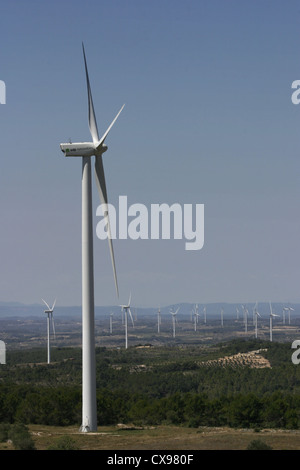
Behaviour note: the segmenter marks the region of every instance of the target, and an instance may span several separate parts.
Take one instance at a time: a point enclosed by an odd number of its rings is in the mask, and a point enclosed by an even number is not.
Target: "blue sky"
[[[300,1],[258,0],[184,0],[25,1],[2,2],[0,22],[0,79],[6,83],[6,105],[0,105],[1,159],[0,186],[0,253],[1,265],[0,300],[30,303],[57,297],[58,305],[81,305],[81,160],[64,158],[59,148],[60,142],[90,140],[87,118],[87,99],[81,41],[85,46],[99,131],[104,131],[124,102],[125,107],[107,140],[109,149],[103,158],[110,202],[117,206],[119,195],[127,195],[129,204],[141,203],[147,206],[156,203],[205,204],[205,242],[202,251],[185,251],[184,240],[114,240],[121,303],[127,300],[130,290],[136,306],[160,306],[182,302],[299,302],[299,237],[300,233],[299,212],[299,107],[291,103],[292,82],[299,79]],[[96,305],[117,304],[107,242],[94,239]],[[94,189],[95,226],[98,196]]]

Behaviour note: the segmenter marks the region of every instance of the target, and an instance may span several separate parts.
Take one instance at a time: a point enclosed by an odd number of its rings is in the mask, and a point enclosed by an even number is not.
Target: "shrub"
[[[34,442],[27,427],[25,425],[21,424],[16,424],[12,426],[11,427],[8,433],[8,436],[11,440],[16,450],[35,450],[35,447]]]
[[[58,438],[55,443],[50,446],[49,446],[47,450],[78,450],[78,448],[75,441],[70,437],[68,436],[63,436],[59,438]]]
[[[8,439],[9,432],[10,426],[8,423],[0,423],[0,442],[6,442]]]
[[[249,444],[247,448],[247,450],[272,450],[272,447],[267,444],[261,440],[259,439],[255,439],[257,440],[252,440]]]

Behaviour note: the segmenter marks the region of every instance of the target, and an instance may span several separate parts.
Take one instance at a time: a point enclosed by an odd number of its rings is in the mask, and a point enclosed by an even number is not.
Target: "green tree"
[[[252,440],[247,447],[247,450],[273,450],[273,448],[261,440],[259,439],[255,439],[257,440]]]
[[[13,445],[16,450],[35,450],[35,447],[34,442],[27,427],[25,425],[21,424],[16,424],[11,427],[11,428],[9,432],[9,437],[12,441]]]

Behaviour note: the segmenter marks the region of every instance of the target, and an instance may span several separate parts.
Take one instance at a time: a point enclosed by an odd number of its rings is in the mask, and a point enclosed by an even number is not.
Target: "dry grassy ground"
[[[79,450],[110,450],[114,451],[121,450],[246,450],[250,442],[258,439],[271,446],[273,450],[300,450],[300,431],[272,430],[266,430],[258,432],[246,429],[235,430],[228,428],[200,428],[196,429],[171,426],[150,427],[141,429],[116,426],[106,427],[99,427],[98,433],[84,434],[79,433],[77,428],[73,427],[62,428],[47,426],[31,425],[29,429],[32,434],[37,450],[45,450],[63,436],[70,436]],[[0,444],[0,450],[8,450],[13,449],[12,443]]]

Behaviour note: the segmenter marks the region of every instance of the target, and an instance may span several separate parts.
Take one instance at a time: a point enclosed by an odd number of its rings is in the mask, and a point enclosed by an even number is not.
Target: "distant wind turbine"
[[[287,307],[283,307],[282,311],[283,317],[283,323],[285,326],[285,316],[286,312],[290,311],[289,310]]]
[[[255,336],[256,340],[258,336],[258,316],[261,317],[261,316],[257,310],[256,305],[254,310],[255,320]]]
[[[51,309],[47,302],[43,299],[42,300],[47,307],[47,310],[43,310],[45,311],[43,312],[47,314],[47,359],[48,365],[50,362],[50,318],[51,320],[54,337],[55,339],[55,329],[53,315],[54,308],[56,303],[56,298]]]
[[[124,309],[125,315],[125,349],[129,348],[128,347],[128,311],[132,322],[133,327],[134,325],[132,314],[130,309],[131,295],[130,293],[128,304],[124,305],[120,305],[121,309],[122,307],[122,312]]]
[[[205,305],[203,309],[204,319],[204,324],[206,324],[206,307]]]
[[[247,333],[248,323],[248,312],[249,314],[247,307],[246,308],[243,304],[242,306],[244,313],[244,321],[245,329],[245,333]]]
[[[257,300],[253,308],[252,313],[252,319],[253,325],[255,325],[256,317],[255,313],[257,306],[258,303]]]
[[[109,246],[116,290],[118,297],[118,287],[108,210],[108,202],[102,155],[107,149],[105,140],[124,106],[120,110],[101,138],[99,137],[93,103],[91,90],[84,47],[82,43],[87,85],[89,127],[93,142],[65,143],[59,145],[66,157],[82,157],[82,163],[82,423],[80,428],[81,432],[97,431],[96,375],[95,353],[94,312],[94,283],[93,260],[93,226],[92,203],[91,158],[95,155],[95,175],[97,187],[102,205],[107,229]]]
[[[200,315],[198,312],[198,304],[196,304],[195,307],[195,311],[197,319],[197,323],[198,323],[198,319]]]
[[[160,333],[161,316],[160,306],[158,309],[157,315],[157,319],[158,333]]]
[[[288,309],[289,313],[288,311],[289,319],[289,325],[290,323],[290,315],[291,311],[294,311],[294,309],[290,307],[288,307]]]
[[[198,306],[199,305],[195,306],[195,308],[193,312],[194,316],[194,330],[197,331],[197,329],[198,319],[200,315],[198,311]]]
[[[224,311],[222,307],[221,310],[221,325],[223,328],[224,321],[223,323]]]
[[[171,308],[170,312],[172,316],[172,320],[173,334],[173,338],[175,338],[176,334],[176,325],[175,327],[176,321],[176,316],[179,310],[179,306],[176,311],[175,313]]]
[[[112,334],[113,328],[112,329],[113,321],[113,317],[114,313],[112,311],[110,314],[110,334]]]
[[[270,303],[270,340],[272,343],[272,330],[273,326],[272,323],[273,317],[279,317],[279,315],[273,313],[272,308],[271,301]]]

